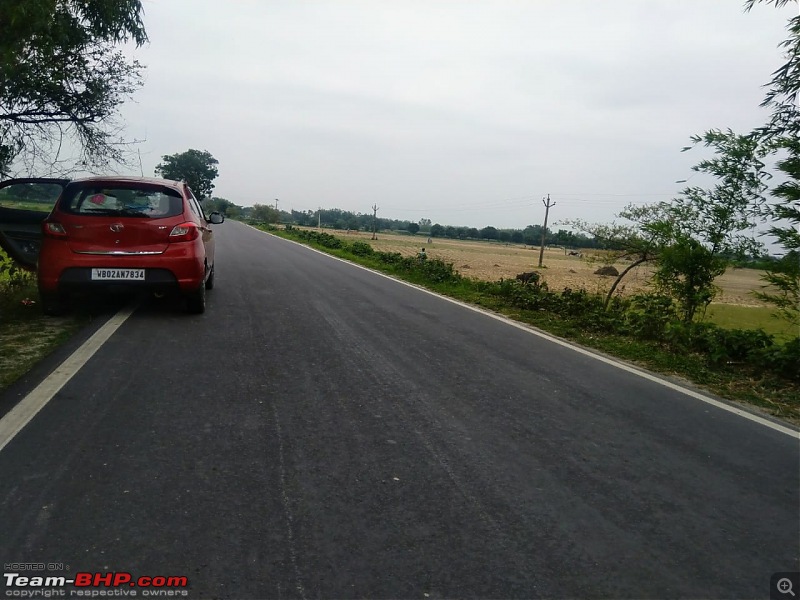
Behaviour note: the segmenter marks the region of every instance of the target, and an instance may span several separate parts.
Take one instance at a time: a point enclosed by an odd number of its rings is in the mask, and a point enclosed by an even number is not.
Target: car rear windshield
[[[59,209],[70,214],[89,216],[109,216],[151,218],[162,218],[176,216],[183,212],[183,200],[179,192],[169,188],[155,185],[131,184],[127,183],[91,184],[72,184],[67,187],[59,203]]]

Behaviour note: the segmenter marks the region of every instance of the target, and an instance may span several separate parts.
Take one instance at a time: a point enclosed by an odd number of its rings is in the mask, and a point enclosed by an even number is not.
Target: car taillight
[[[192,222],[186,222],[179,225],[176,225],[169,234],[170,242],[190,241],[196,239],[199,235],[199,230],[196,224]]]
[[[63,238],[67,236],[66,231],[62,224],[55,222],[51,221],[47,221],[43,223],[43,233],[45,236],[57,238]]]

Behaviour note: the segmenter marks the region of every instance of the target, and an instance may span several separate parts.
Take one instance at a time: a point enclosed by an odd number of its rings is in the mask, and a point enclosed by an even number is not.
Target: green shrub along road
[[[327,233],[288,227],[283,228],[260,224],[258,228],[279,236],[301,242],[334,255],[422,286],[442,294],[486,308],[582,345],[596,349],[664,374],[685,379],[727,399],[756,406],[770,414],[800,425],[800,335],[776,337],[758,329],[731,329],[701,321],[685,323],[679,319],[677,307],[671,298],[654,294],[642,294],[628,298],[615,297],[608,309],[604,309],[604,297],[581,289],[549,290],[546,285],[523,284],[515,280],[488,282],[463,277],[451,264],[431,258],[404,257],[398,253],[378,252],[365,242],[349,242]]]
[[[38,294],[35,277],[32,273],[17,268],[8,256],[0,250],[0,390],[4,389],[29,370],[40,360],[64,342],[86,322],[85,316],[73,315],[57,319],[43,316],[38,303]]]

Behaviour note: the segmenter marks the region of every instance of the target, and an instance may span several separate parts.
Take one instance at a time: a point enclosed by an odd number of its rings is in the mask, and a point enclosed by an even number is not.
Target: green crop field
[[[718,326],[730,329],[762,329],[766,332],[775,336],[777,340],[786,341],[800,335],[800,328],[790,325],[787,321],[774,317],[775,309],[770,307],[742,306],[716,303],[709,306],[706,315],[707,319]]]
[[[49,200],[40,201],[34,200],[22,200],[2,198],[0,201],[0,205],[4,208],[30,210],[44,212],[49,212],[53,207],[53,202]]]

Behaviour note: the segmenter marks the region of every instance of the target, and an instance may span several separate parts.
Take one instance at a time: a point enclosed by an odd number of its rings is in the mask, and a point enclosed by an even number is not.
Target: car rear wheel
[[[186,301],[187,311],[192,314],[200,314],[204,313],[206,304],[206,287],[205,283],[201,283],[198,290],[189,293],[186,297]]]
[[[40,298],[42,310],[45,315],[52,316],[60,316],[66,313],[67,308],[66,299],[61,295],[57,293],[40,291]]]

